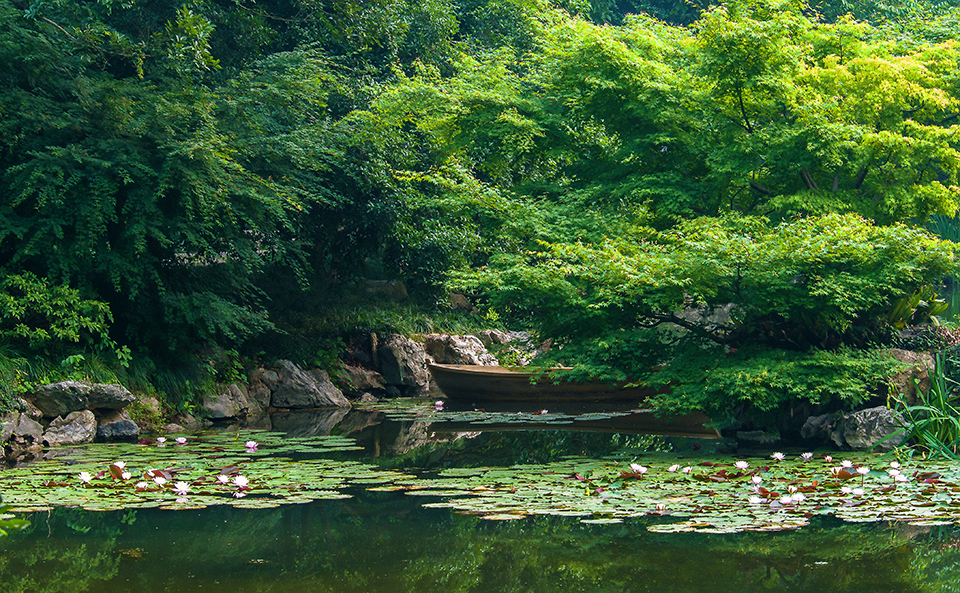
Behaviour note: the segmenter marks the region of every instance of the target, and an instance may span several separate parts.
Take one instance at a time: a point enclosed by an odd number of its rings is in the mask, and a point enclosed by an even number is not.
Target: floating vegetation
[[[544,464],[523,464],[506,467],[451,467],[429,475],[386,470],[357,461],[338,459],[340,452],[362,449],[352,439],[338,436],[290,437],[267,431],[248,431],[171,439],[161,438],[134,444],[101,444],[54,451],[56,458],[0,472],[0,491],[5,493],[12,512],[41,511],[56,506],[71,506],[93,511],[159,507],[176,511],[225,504],[240,508],[265,508],[352,496],[350,490],[399,491],[426,499],[424,507],[449,509],[493,520],[512,520],[537,515],[570,516],[591,524],[608,524],[641,517],[650,531],[725,533],[745,531],[778,531],[806,526],[814,516],[834,516],[848,522],[902,521],[925,525],[960,523],[960,466],[934,462],[905,466],[866,454],[835,460],[829,456],[775,454],[765,459],[736,459],[725,457],[682,459],[673,454],[645,454],[626,458],[621,450],[606,458],[571,457]],[[457,416],[460,412],[437,411],[430,404],[410,408]]]
[[[11,512],[25,512],[47,510],[54,506],[75,506],[92,511],[103,511],[158,507],[166,509],[196,509],[214,505],[230,505],[242,508],[268,508],[283,504],[300,504],[316,500],[350,497],[343,491],[355,478],[365,484],[402,482],[407,476],[357,462],[326,459],[319,455],[360,449],[352,439],[335,436],[286,438],[281,433],[250,432],[257,440],[240,441],[238,433],[223,433],[170,441],[165,438],[133,444],[88,445],[56,452],[56,458],[0,472],[0,490],[7,495]]]
[[[647,529],[658,532],[683,532],[728,533],[744,531],[776,531],[799,528],[818,515],[831,515],[850,522],[904,521],[925,525],[960,523],[960,468],[949,464],[924,463],[923,468],[901,468],[873,458],[835,462],[828,458],[785,460],[740,460],[702,461],[691,466],[652,462],[645,465],[579,458],[543,465],[444,471],[436,478],[405,481],[401,487],[422,496],[433,492],[446,499],[424,505],[503,519],[538,515],[579,516],[586,523],[614,523],[636,517],[654,518]]]

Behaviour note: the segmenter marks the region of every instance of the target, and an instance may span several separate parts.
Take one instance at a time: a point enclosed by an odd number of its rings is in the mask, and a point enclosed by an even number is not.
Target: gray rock
[[[340,382],[344,394],[349,397],[355,397],[367,392],[376,391],[383,392],[386,386],[382,375],[373,370],[357,366],[345,365],[342,369],[342,373]]]
[[[379,401],[379,399],[370,393],[363,393],[357,401],[360,403],[375,403]]]
[[[249,413],[256,413],[265,411],[270,407],[271,397],[272,394],[270,388],[263,385],[262,386],[254,387],[248,390],[248,401],[250,405]]]
[[[868,450],[875,447],[882,451],[889,451],[902,443],[904,439],[903,432],[880,443],[880,441],[901,429],[904,425],[904,419],[899,413],[886,407],[880,406],[850,413],[844,416],[843,436],[846,445],[855,450]]]
[[[428,391],[430,377],[426,364],[426,353],[422,345],[401,335],[394,334],[387,337],[378,347],[377,356],[380,366],[380,371],[388,385],[406,387],[409,392],[418,393],[424,393]]]
[[[14,431],[14,436],[33,441],[40,442],[43,433],[43,429],[42,425],[34,420],[25,413],[20,415],[17,426]]]
[[[839,447],[844,447],[843,430],[843,416],[839,413],[834,413],[808,417],[801,429],[800,436],[806,441],[815,445],[820,445],[832,442]]]
[[[40,386],[32,398],[33,404],[47,417],[64,416],[74,411],[100,409],[122,409],[134,401],[133,395],[125,388],[119,385],[107,384],[98,384],[90,385],[73,381],[67,381]]]
[[[280,377],[278,373],[272,370],[265,370],[260,377],[262,382],[268,387],[272,390],[277,389],[280,379]]]
[[[133,440],[139,437],[140,430],[137,424],[131,419],[126,411],[122,410],[111,410],[98,415],[98,423],[96,437],[99,440]]]
[[[241,415],[241,411],[233,394],[228,388],[218,393],[211,393],[205,394],[201,402],[200,411],[202,415],[212,420],[219,420],[231,418],[235,418]]]
[[[20,416],[20,412],[7,412],[0,420],[0,443],[4,443],[13,436],[19,422]]]
[[[173,434],[185,432],[187,430],[182,426],[175,423],[169,423],[162,426],[161,431],[168,433],[173,433]]]
[[[97,421],[95,415],[89,410],[73,411],[65,417],[58,417],[52,421],[43,436],[43,441],[49,446],[72,445],[93,442],[97,432]]]
[[[30,401],[22,398],[16,398],[16,407],[26,414],[32,419],[38,421],[43,417],[43,413]]]
[[[113,384],[93,384],[86,393],[86,409],[109,409],[118,410],[122,409],[135,401],[134,397],[124,386]]]
[[[33,403],[45,416],[52,417],[65,416],[72,412],[86,409],[86,394],[89,389],[88,385],[73,381],[67,381],[58,383],[43,385],[38,388],[32,399]]]
[[[313,375],[301,369],[289,361],[281,361],[281,367],[279,371],[280,381],[279,385],[273,393],[271,400],[271,405],[276,408],[349,408],[350,404],[341,391],[334,386],[325,371],[317,371]]]
[[[482,341],[475,336],[469,335],[435,334],[426,334],[424,338],[424,350],[439,364],[456,364],[490,366],[495,366],[499,363],[494,356],[488,353]]]

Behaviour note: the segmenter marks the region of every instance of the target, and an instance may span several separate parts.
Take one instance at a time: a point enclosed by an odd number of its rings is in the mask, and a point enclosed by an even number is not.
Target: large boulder
[[[428,392],[430,377],[426,363],[426,353],[423,345],[401,335],[394,334],[389,336],[378,346],[377,353],[381,373],[389,386],[395,386],[404,387],[406,392],[418,394]]]
[[[64,416],[76,411],[98,409],[122,409],[134,401],[133,395],[126,389],[120,385],[98,384],[90,385],[73,380],[40,386],[32,398],[32,403],[46,416],[51,417]]]
[[[96,415],[97,416],[97,423],[96,436],[97,440],[109,441],[120,440],[136,440],[139,436],[140,430],[138,426],[129,416],[125,410],[108,410]]]
[[[43,441],[49,446],[73,445],[92,442],[96,436],[97,428],[97,421],[95,415],[89,409],[72,412],[65,417],[58,417],[52,421],[43,436]]]
[[[325,371],[316,371],[312,374],[301,369],[291,361],[281,361],[281,366],[278,372],[279,382],[271,397],[271,405],[276,408],[349,408],[350,404],[341,391],[330,381],[329,376]]]
[[[869,450],[875,447],[881,451],[889,451],[902,443],[905,436],[903,432],[904,420],[898,411],[881,406],[850,413],[844,416],[843,434],[846,445],[855,450]],[[901,431],[895,436],[891,437],[896,431]]]
[[[428,334],[423,337],[425,350],[437,363],[444,364],[478,365],[483,366],[495,366],[499,363],[494,356],[488,353],[484,345],[480,339],[472,335],[432,334]]]

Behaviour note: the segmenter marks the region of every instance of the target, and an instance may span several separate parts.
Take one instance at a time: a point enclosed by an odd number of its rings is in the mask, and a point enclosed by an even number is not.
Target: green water
[[[617,524],[584,524],[578,517],[538,516],[498,522],[444,508],[426,508],[422,505],[444,500],[442,496],[411,496],[401,491],[373,491],[355,483],[341,490],[352,497],[254,509],[223,505],[194,510],[147,508],[94,512],[59,506],[47,512],[26,513],[32,526],[0,540],[0,592],[32,592],[325,591],[374,592],[599,591],[716,592],[727,591],[952,591],[960,589],[960,530],[954,525],[925,525],[887,521],[856,523],[817,514],[801,529],[767,533],[659,533],[650,529],[677,520],[669,515],[630,517]],[[576,455],[607,458],[640,453],[690,462],[697,456],[715,456],[719,441],[675,436],[658,438],[629,427],[621,417],[554,415],[555,426],[538,417],[448,412],[423,422],[424,409],[346,415],[335,423],[273,418],[273,427],[287,426],[290,435],[309,436],[311,430],[348,436],[364,449],[329,455],[421,476],[434,476],[452,468],[548,464]],[[242,442],[248,432],[216,442]],[[107,496],[107,489],[89,489],[90,496]],[[117,449],[98,445],[110,457]],[[605,430],[603,421],[611,422],[615,430]]]

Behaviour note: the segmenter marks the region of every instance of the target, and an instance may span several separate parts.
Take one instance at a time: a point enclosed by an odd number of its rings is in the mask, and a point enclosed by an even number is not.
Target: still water
[[[353,497],[260,509],[213,506],[197,510],[132,509],[100,512],[61,507],[29,514],[30,528],[0,540],[0,592],[36,592],[323,591],[340,592],[622,591],[693,592],[750,591],[871,592],[952,591],[960,589],[960,530],[955,526],[919,526],[894,522],[851,523],[817,515],[802,529],[769,533],[747,532],[724,534],[650,532],[648,527],[669,517],[636,517],[611,525],[584,524],[575,517],[534,516],[512,521],[493,521],[444,509],[422,507],[430,498],[351,486],[345,491]],[[424,423],[413,416],[374,411],[364,417],[353,415],[318,424],[318,418],[274,418],[271,425],[297,435],[318,431],[350,435],[365,448],[348,455],[384,468],[429,474],[438,469],[486,464],[546,463],[570,455],[608,455],[625,448],[656,450],[667,455],[707,454],[716,442],[689,436],[652,437],[618,417],[607,431],[596,415],[560,419],[567,424],[552,425],[541,417],[518,423],[516,417],[453,413],[443,422]]]

